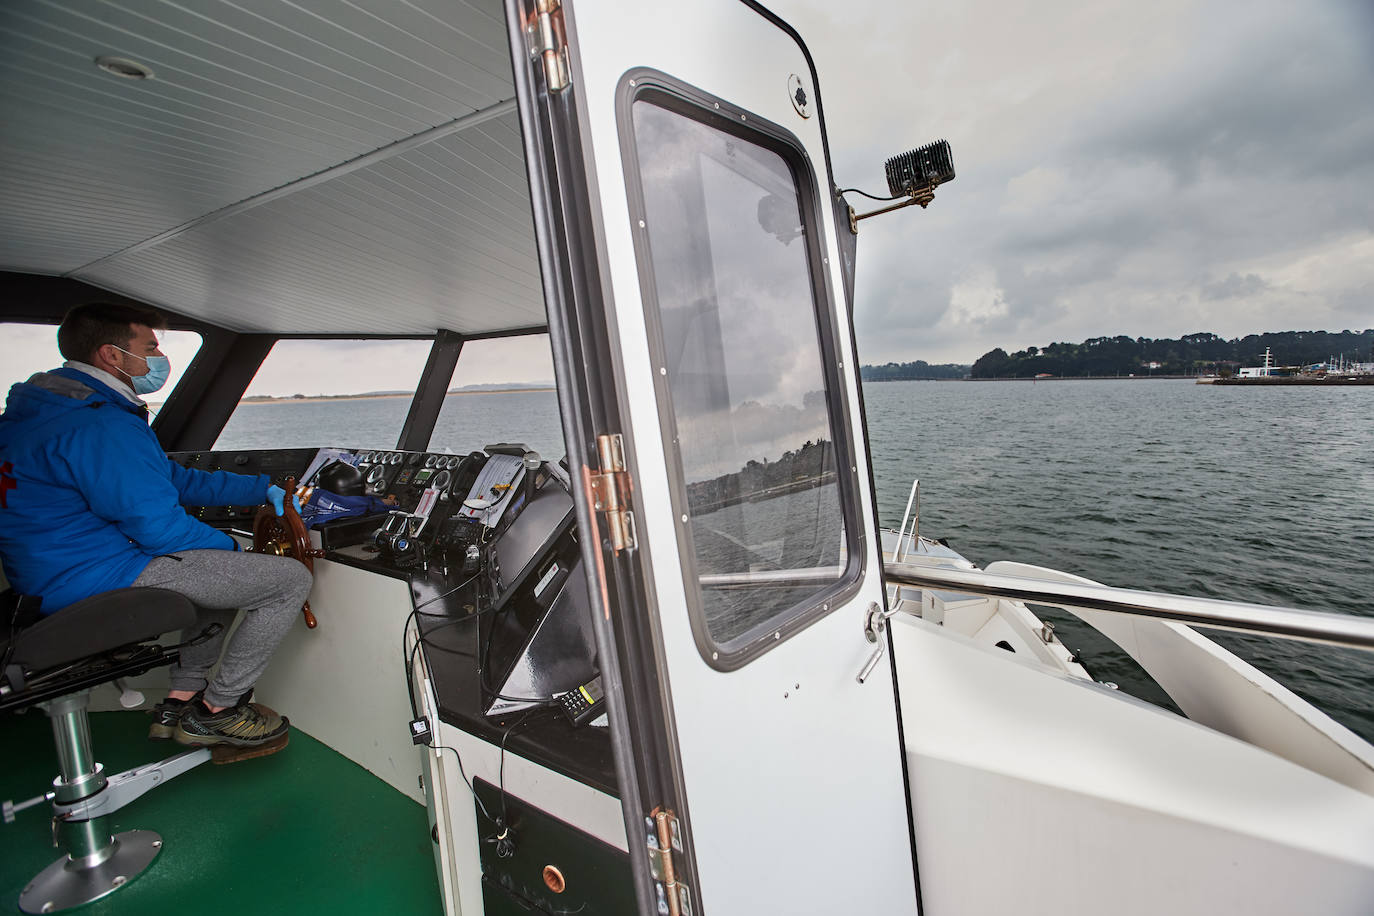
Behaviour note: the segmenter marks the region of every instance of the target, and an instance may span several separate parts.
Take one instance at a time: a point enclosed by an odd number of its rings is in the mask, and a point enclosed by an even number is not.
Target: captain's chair
[[[130,830],[110,835],[107,818],[154,786],[211,758],[211,750],[203,748],[107,777],[93,756],[87,710],[91,687],[175,662],[182,645],[163,647],[152,642],[162,634],[195,626],[195,607],[186,597],[161,588],[127,588],[100,594],[23,626],[24,603],[10,592],[0,625],[0,714],[39,705],[51,719],[60,771],[52,791],[17,804],[4,803],[4,820],[11,821],[17,811],[49,800],[66,854],[37,875],[20,895],[19,908],[25,913],[49,913],[84,904],[114,892],[149,866],[162,848],[161,836],[149,830]],[[217,625],[194,639],[197,643],[218,631]]]

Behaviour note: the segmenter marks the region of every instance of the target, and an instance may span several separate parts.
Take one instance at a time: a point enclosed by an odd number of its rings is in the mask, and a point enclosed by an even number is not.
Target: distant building
[[[1271,352],[1270,348],[1266,348],[1264,356],[1264,362],[1263,366],[1257,367],[1242,367],[1239,371],[1239,377],[1244,378],[1250,378],[1270,376],[1276,374]]]

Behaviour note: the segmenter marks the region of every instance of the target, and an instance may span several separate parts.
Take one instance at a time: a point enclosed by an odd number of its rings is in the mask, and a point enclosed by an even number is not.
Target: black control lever
[[[523,485],[526,507],[532,502],[535,494],[537,473],[542,463],[538,452],[526,451],[523,457],[524,477]]]

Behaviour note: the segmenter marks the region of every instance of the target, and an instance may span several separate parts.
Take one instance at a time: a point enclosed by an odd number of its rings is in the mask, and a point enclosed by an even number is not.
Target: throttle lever
[[[864,625],[864,634],[867,641],[877,645],[856,678],[859,684],[864,684],[877,665],[886,649],[886,641],[883,637],[886,627],[886,620],[898,612],[895,608],[885,609],[873,601],[869,606]]]

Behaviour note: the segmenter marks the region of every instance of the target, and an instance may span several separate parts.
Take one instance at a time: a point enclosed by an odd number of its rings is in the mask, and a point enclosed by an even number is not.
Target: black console
[[[268,475],[280,485],[290,476],[309,487],[337,460],[357,470],[323,475],[326,480],[344,480],[365,490],[357,499],[372,511],[311,525],[329,560],[407,581],[442,720],[606,792],[615,793],[614,764],[605,728],[583,727],[600,713],[588,704],[587,716],[572,717],[559,701],[571,691],[593,686],[598,672],[587,590],[567,472],[517,445],[498,444],[465,455],[328,448],[173,453],[169,457],[186,467]],[[240,507],[188,507],[187,512],[218,528],[250,534],[259,506]]]
[[[354,497],[363,514],[324,520],[303,512],[331,559],[436,586],[440,594],[454,593],[465,612],[480,611],[482,711],[491,717],[542,706],[592,680],[597,672],[586,590],[574,523],[574,505],[565,474],[519,444],[501,443],[465,455],[337,448],[175,453],[168,457],[187,467],[268,475],[279,485],[291,476],[306,488],[316,483],[325,469],[347,463],[346,475],[325,473],[326,480],[346,477],[365,492]],[[240,507],[188,507],[187,512],[217,527],[249,533],[260,506]]]
[[[267,474],[274,484],[283,485],[288,477],[298,478],[318,452],[315,448],[195,452],[168,453],[168,457],[184,467],[210,471],[224,471],[250,475]],[[217,528],[251,531],[253,521],[260,506],[207,507],[193,506],[186,508],[189,514]]]

